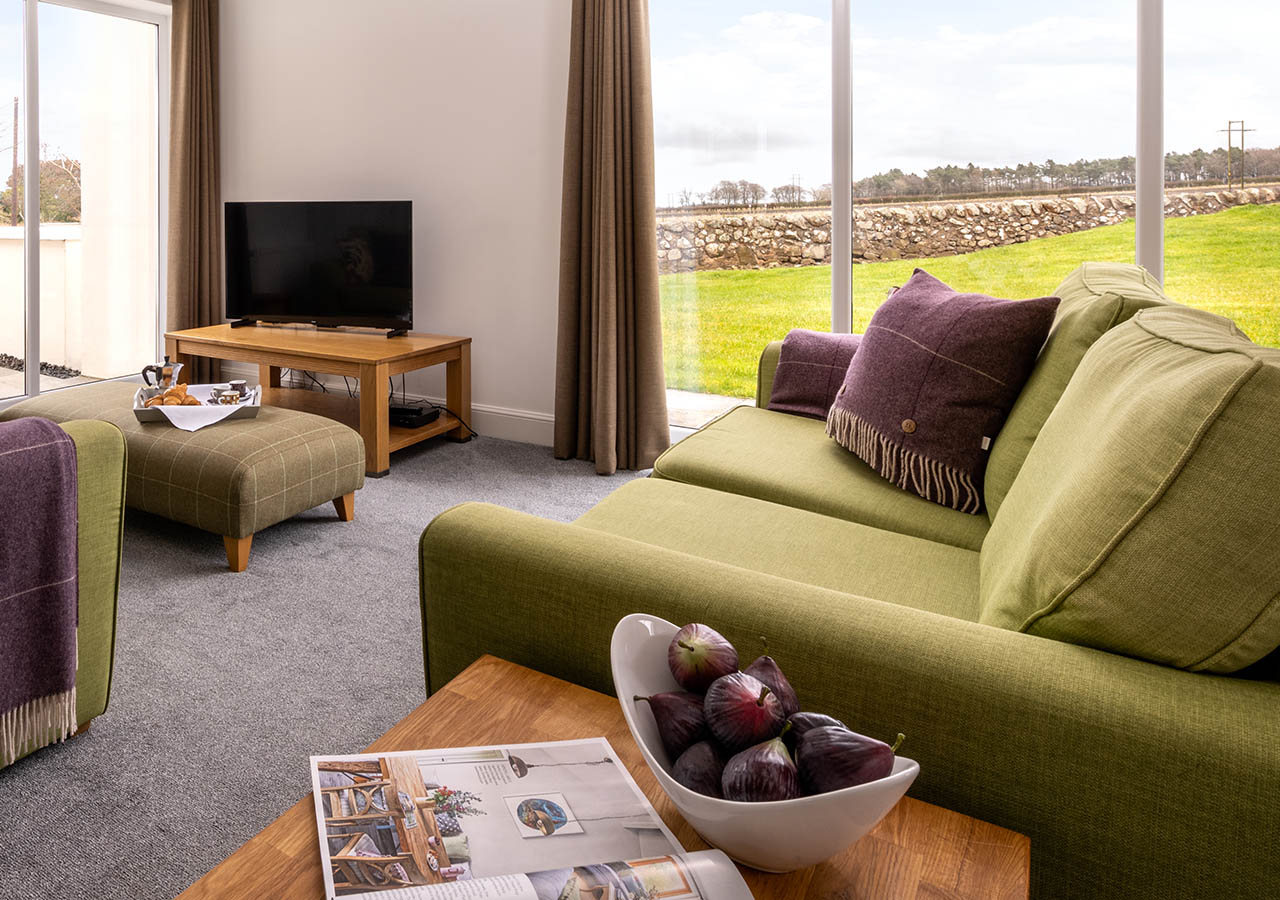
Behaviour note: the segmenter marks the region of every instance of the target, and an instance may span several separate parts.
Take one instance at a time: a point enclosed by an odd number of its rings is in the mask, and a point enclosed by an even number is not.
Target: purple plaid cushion
[[[793,328],[784,339],[768,405],[771,410],[821,419],[825,419],[860,342],[862,335],[821,332]]]
[[[955,291],[920,268],[876,311],[851,363],[827,418],[827,433],[897,486],[951,508],[977,514],[983,507],[981,488],[989,448],[1033,367],[1052,324],[1058,297],[1014,301]]]

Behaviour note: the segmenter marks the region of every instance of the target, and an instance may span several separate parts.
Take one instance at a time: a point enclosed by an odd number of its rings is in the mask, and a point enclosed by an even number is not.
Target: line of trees
[[[1052,159],[1001,167],[947,165],[930,168],[921,175],[896,168],[854,181],[851,195],[857,200],[1029,193],[1059,190],[1107,190],[1131,188],[1134,184],[1135,158],[1131,156],[1059,163]],[[765,205],[816,205],[829,203],[833,192],[830,183],[811,189],[790,183],[767,190],[762,185],[745,180],[723,180],[706,192],[681,191],[678,198],[679,206],[751,207]],[[1219,148],[1209,151],[1197,149],[1188,153],[1169,152],[1165,158],[1165,177],[1170,186],[1220,183],[1226,181],[1228,170],[1228,149]],[[1248,150],[1243,156],[1239,147],[1231,150],[1230,171],[1237,178],[1243,165],[1246,178],[1280,178],[1280,148]]]

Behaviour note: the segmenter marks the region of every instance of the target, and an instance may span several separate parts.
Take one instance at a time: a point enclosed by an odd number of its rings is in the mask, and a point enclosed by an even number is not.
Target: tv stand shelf
[[[415,333],[392,337],[370,332],[319,330],[311,326],[259,325],[232,328],[230,323],[166,333],[166,351],[172,360],[186,363],[194,356],[259,364],[263,404],[287,407],[333,418],[357,429],[363,438],[366,450],[366,475],[378,477],[389,473],[389,453],[441,434],[458,442],[468,440],[471,415],[470,364],[471,338]],[[394,375],[439,364],[446,366],[446,411],[435,421],[416,429],[394,427],[388,421],[388,379]],[[358,400],[340,394],[281,387],[280,374],[283,367],[353,377],[361,382]]]

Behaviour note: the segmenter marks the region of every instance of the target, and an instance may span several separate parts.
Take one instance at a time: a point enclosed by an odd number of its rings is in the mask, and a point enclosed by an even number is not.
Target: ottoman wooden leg
[[[246,568],[250,553],[253,535],[240,538],[228,536],[224,536],[224,544],[229,567],[234,572],[243,572]]]
[[[337,512],[338,516],[341,521],[352,521],[354,517],[354,491],[336,498],[332,501]]]

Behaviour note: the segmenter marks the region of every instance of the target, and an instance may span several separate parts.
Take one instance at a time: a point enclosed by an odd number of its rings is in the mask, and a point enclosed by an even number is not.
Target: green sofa
[[[76,678],[77,722],[80,730],[86,729],[91,721],[106,710],[110,694],[123,533],[126,450],[123,434],[113,424],[97,421],[68,421],[59,425],[72,438],[76,449],[78,522],[78,666]]]
[[[806,707],[838,716],[857,730],[880,737],[905,732],[904,753],[922,764],[912,795],[1025,833],[1031,838],[1034,897],[1280,896],[1280,671],[1274,651],[1280,535],[1273,499],[1280,488],[1280,453],[1264,452],[1280,430],[1273,404],[1280,351],[1239,351],[1239,337],[1225,320],[1173,306],[1146,272],[1134,266],[1086,263],[1062,284],[1055,328],[988,458],[985,514],[965,515],[900,491],[824,436],[824,423],[765,410],[778,357],[776,343],[762,355],[757,406],[734,409],[674,446],[656,462],[652,477],[628,483],[570,525],[484,504],[466,503],[436,516],[420,538],[420,576],[428,691],[439,687],[478,656],[487,652],[610,693],[608,637],[620,616],[639,611],[715,625],[750,659],[767,648],[789,675]],[[1189,372],[1214,389],[1171,394],[1160,386]],[[1233,438],[1250,451],[1224,456]]]

